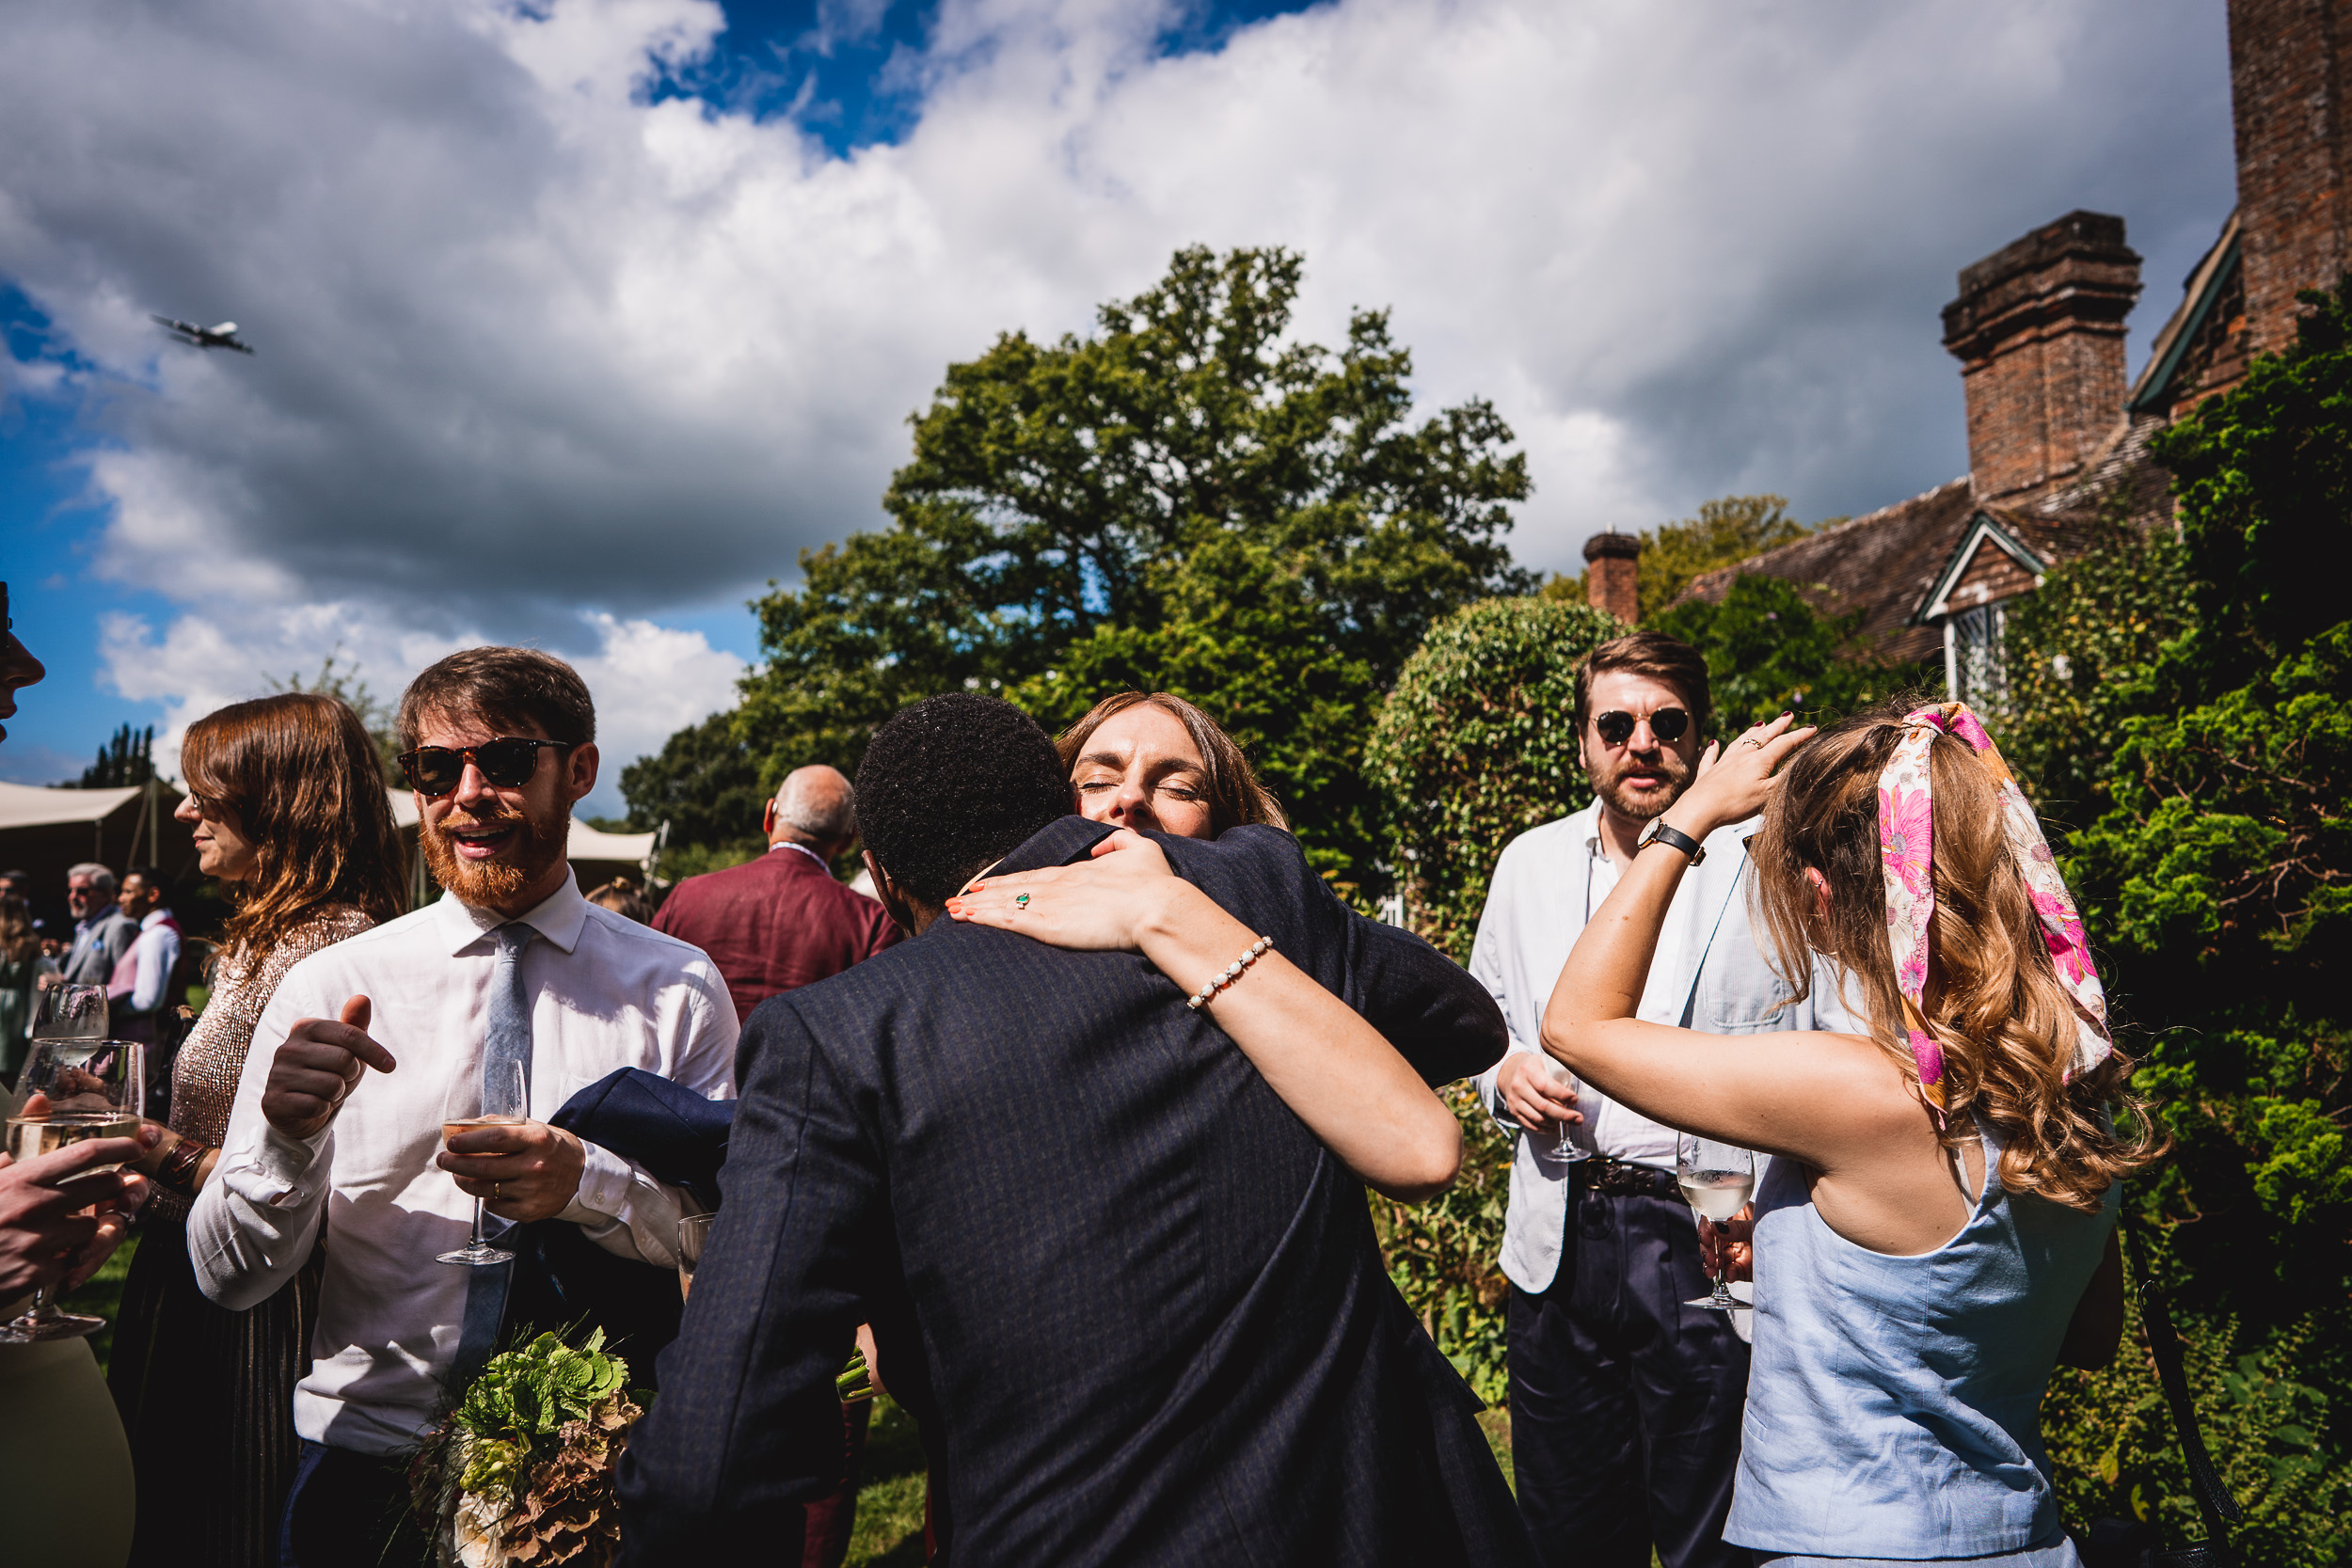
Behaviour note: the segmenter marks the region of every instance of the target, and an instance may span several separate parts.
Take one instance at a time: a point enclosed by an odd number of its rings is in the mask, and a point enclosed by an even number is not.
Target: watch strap
[[[1643,847],[1652,842],[1662,843],[1684,853],[1694,866],[1703,861],[1705,853],[1703,847],[1699,841],[1666,824],[1661,819],[1654,819],[1641,839]]]

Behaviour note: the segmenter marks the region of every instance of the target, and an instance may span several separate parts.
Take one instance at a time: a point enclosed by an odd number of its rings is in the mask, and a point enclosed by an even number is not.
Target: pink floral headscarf
[[[2003,831],[2019,864],[2059,977],[2073,998],[2077,1014],[2077,1043],[2070,1078],[2098,1066],[2113,1050],[2102,988],[2087,947],[2085,929],[2034,813],[1978,718],[1962,703],[1918,708],[1904,717],[1909,728],[1882,774],[1879,788],[1879,819],[1889,938],[1909,1042],[1923,1089],[1941,1102],[1942,1052],[1925,1024],[1922,1001],[1934,902],[1932,874],[1932,802],[1928,753],[1936,733],[1947,733],[1968,743],[1997,776]]]

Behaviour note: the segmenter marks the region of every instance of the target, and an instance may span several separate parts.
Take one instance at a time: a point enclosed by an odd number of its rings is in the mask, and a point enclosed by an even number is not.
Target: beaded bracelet
[[[1239,958],[1214,976],[1196,993],[1186,1000],[1187,1009],[1198,1011],[1221,991],[1233,984],[1264,953],[1274,946],[1271,937],[1260,937]]]

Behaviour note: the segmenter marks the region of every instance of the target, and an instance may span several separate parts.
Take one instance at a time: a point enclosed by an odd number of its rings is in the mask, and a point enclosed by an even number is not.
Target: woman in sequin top
[[[216,1157],[256,1025],[283,975],[301,959],[400,912],[400,853],[377,750],[356,713],[339,699],[316,692],[289,692],[228,706],[190,726],[181,756],[190,793],[175,815],[191,825],[200,869],[227,886],[234,904],[203,1012],[174,1061],[168,1128],[143,1164],[159,1189],[127,1276],[108,1376],[131,1440],[136,1474],[137,1517],[132,1562],[252,1568],[275,1561],[279,1519],[299,1446],[292,1424],[292,1391],[307,1369],[319,1275],[318,1257],[278,1294],[246,1312],[225,1311],[200,1294],[187,1253],[183,1220]]]

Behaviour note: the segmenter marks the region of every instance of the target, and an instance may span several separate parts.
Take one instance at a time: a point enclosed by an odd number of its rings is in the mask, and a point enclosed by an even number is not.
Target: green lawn
[[[93,1334],[88,1340],[102,1370],[106,1369],[113,1332],[113,1321],[119,1310],[123,1285],[131,1260],[140,1241],[135,1230],[83,1287],[59,1300],[59,1306],[66,1311],[95,1314],[108,1319],[108,1326]]]

